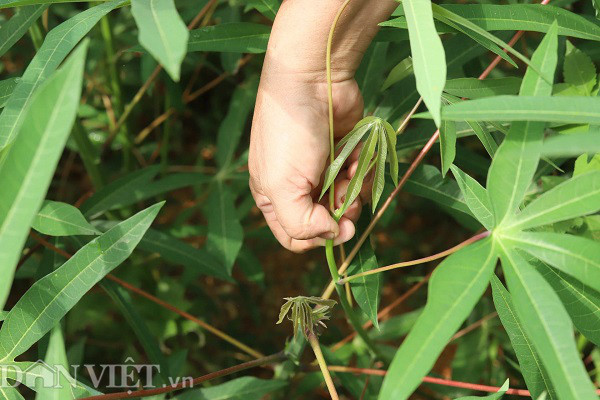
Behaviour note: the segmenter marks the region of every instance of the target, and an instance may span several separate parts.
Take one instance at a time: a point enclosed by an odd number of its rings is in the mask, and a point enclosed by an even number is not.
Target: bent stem
[[[323,376],[330,395],[332,400],[339,400],[339,397],[329,371],[328,367],[321,350],[319,342],[317,336],[313,333],[309,333],[308,340],[312,348],[320,368]]]
[[[337,281],[338,285],[343,285],[355,279],[362,277],[400,268],[422,264],[440,259],[450,255],[467,246],[490,235],[489,230],[484,232],[466,240],[463,242],[449,249],[431,256],[426,257],[410,261],[398,263],[357,274],[348,276]]]

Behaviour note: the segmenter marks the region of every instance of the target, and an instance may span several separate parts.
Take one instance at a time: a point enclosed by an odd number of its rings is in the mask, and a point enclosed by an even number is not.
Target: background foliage
[[[280,5],[277,0],[116,0],[98,3],[67,3],[44,0],[0,0],[0,311],[0,364],[27,367],[31,378],[40,373],[31,362],[40,359],[56,365],[121,363],[127,358],[162,366],[155,383],[168,383],[170,377],[199,376],[286,350],[257,364],[264,367],[200,382],[194,389],[151,398],[204,399],[327,398],[320,373],[300,336],[292,339],[291,325],[275,325],[285,296],[320,296],[330,281],[322,251],[293,255],[278,246],[255,206],[247,185],[249,126],[271,24]],[[404,0],[371,45],[357,74],[369,117],[347,140],[353,147],[361,139],[371,143],[361,171],[376,163],[375,202],[392,201],[377,211],[377,226],[369,237],[370,206],[364,209],[357,233],[369,236],[364,245],[346,244],[346,254],[356,245],[356,256],[345,264],[349,275],[429,256],[463,243],[450,251],[379,274],[350,281],[348,294],[368,339],[358,338],[337,307],[319,341],[341,396],[354,399],[457,398],[502,390],[488,398],[511,397],[528,389],[535,399],[594,399],[600,379],[600,73],[600,29],[598,0],[557,0],[542,4],[474,2],[432,3],[426,0]],[[55,390],[39,387],[0,388],[0,398],[70,399],[97,395],[88,376],[79,376],[79,381]],[[423,147],[427,157],[413,159]]]

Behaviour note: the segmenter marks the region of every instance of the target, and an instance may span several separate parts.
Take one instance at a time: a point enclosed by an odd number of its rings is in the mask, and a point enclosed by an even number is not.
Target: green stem
[[[42,45],[44,40],[42,32],[37,22],[34,22],[29,29],[29,33],[33,43],[35,50],[38,51]]]
[[[357,274],[348,276],[342,279],[336,281],[339,287],[340,286],[358,278],[400,268],[422,264],[442,258],[446,257],[475,242],[489,236],[491,232],[486,231],[471,238],[449,249],[434,255],[419,259],[395,264],[371,270]]]
[[[312,348],[324,378],[327,387],[332,400],[339,400],[339,397],[332,379],[326,362],[322,353],[318,339],[314,333],[312,333],[308,336],[308,340]]]

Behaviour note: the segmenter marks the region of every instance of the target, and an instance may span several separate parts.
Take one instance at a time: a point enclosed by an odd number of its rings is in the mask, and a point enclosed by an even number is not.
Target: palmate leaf
[[[2,29],[0,29],[0,56],[4,55],[27,31],[32,24],[37,20],[47,7],[47,5],[36,5],[32,6],[21,7],[10,20],[2,24]]]
[[[520,212],[506,219],[506,229],[519,230],[542,226],[584,215],[592,214],[600,210],[600,171],[593,171],[572,178],[553,188],[536,199]]]
[[[186,54],[189,34],[185,24],[178,13],[173,0],[131,0],[131,11],[139,30],[139,42],[165,69],[174,81],[179,81],[181,64]]]
[[[159,203],[144,210],[114,227],[104,234],[96,238],[80,249],[77,253],[54,272],[39,280],[25,293],[9,313],[0,330],[0,362],[12,361],[44,336],[81,298],[90,289],[106,275],[129,257],[153,221],[164,203]]]
[[[45,196],[74,120],[80,96],[85,56],[88,44],[83,44],[75,51],[68,61],[35,95],[28,110],[24,115],[28,117],[21,129],[21,135],[4,154],[4,163],[0,164],[0,186],[2,190],[2,200],[0,204],[0,274],[3,278],[0,281],[0,309],[2,309],[12,282],[12,277],[32,222]]]
[[[42,205],[37,215],[33,220],[32,227],[39,232],[47,235],[56,236],[87,235],[96,235],[101,233],[90,224],[76,207],[65,203],[46,200]]]
[[[80,13],[52,29],[45,38],[44,42],[27,67],[0,116],[0,152],[13,141],[25,119],[35,89],[51,75],[82,38],[87,34],[104,15],[123,4],[127,0],[113,0],[93,7]]]
[[[265,25],[243,22],[237,23],[228,23],[191,30],[188,45],[188,52],[208,51],[217,52],[256,53],[264,53],[266,50],[271,28]]]
[[[600,331],[598,328],[598,321],[600,318],[600,293],[592,289],[581,282],[558,270],[552,268],[546,264],[541,262],[534,264],[537,270],[553,288],[560,298],[577,330],[597,346],[600,346]]]
[[[531,340],[527,335],[522,324],[517,316],[511,296],[498,278],[494,275],[491,282],[493,299],[496,310],[510,340],[518,360],[523,376],[533,398],[536,398],[545,392],[548,393],[548,398],[552,400],[556,399],[550,380],[538,354],[533,345]]]
[[[513,123],[507,136],[495,155],[488,173],[487,184],[488,193],[493,207],[496,225],[500,225],[507,214],[512,214],[519,205],[535,173],[539,160],[539,155],[541,151],[544,123],[524,122],[520,123]],[[552,90],[551,82],[556,68],[558,43],[557,27],[555,23],[532,56],[532,63],[544,74],[544,78],[529,67],[525,74],[520,93],[529,96],[548,96]],[[448,107],[459,107],[464,104],[486,100],[485,99],[465,101]],[[471,113],[464,119],[475,119]],[[539,106],[539,98],[533,97]]]
[[[585,283],[594,289],[600,292],[600,243],[590,239],[572,235],[547,232],[519,232],[517,233],[507,233],[503,237],[504,241],[522,249],[541,260]]]
[[[589,400],[597,399],[594,388],[579,356],[575,342],[571,322],[558,296],[540,274],[521,256],[514,250],[505,246],[499,241],[503,268],[514,303],[516,313],[539,355],[551,379],[558,398]]]
[[[497,260],[493,242],[487,238],[455,253],[442,262],[434,272],[429,285],[428,300],[424,310],[417,322],[397,352],[384,380],[379,399],[406,400],[433,366],[436,360],[452,336],[468,316],[487,287]]]
[[[406,17],[408,27],[413,64],[417,85],[417,89],[431,113],[437,126],[441,124],[440,110],[441,106],[441,95],[446,79],[446,59],[444,49],[433,22],[432,4],[430,0],[404,0],[402,4]]]
[[[457,167],[452,164],[451,168],[454,176],[463,194],[466,204],[477,219],[486,229],[491,230],[494,226],[494,217],[491,203],[489,199],[487,191],[474,179],[462,171]]]

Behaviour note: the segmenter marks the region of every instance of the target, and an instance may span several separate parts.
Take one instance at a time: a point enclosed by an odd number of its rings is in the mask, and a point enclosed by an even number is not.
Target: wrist
[[[277,74],[293,74],[307,80],[320,82],[325,80],[325,59],[328,35],[335,17],[343,3],[343,0],[284,0],[274,24],[265,60],[265,70]],[[334,82],[351,79],[359,65],[366,50],[378,30],[378,24],[388,18],[398,4],[393,0],[351,0],[337,24],[332,49],[332,73]]]

